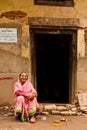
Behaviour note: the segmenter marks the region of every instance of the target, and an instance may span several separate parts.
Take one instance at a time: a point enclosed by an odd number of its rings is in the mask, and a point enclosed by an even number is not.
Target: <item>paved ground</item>
[[[81,115],[83,116],[67,116],[51,115],[47,116],[45,120],[43,115],[38,116],[37,121],[36,123],[32,124],[28,122],[20,122],[19,120],[19,122],[15,120],[13,116],[11,117],[12,116],[8,117],[3,117],[1,114],[0,119],[0,130],[87,130],[87,118],[86,114],[85,116]],[[59,121],[63,118],[68,120],[65,122],[61,122]],[[56,121],[57,123],[54,122]]]

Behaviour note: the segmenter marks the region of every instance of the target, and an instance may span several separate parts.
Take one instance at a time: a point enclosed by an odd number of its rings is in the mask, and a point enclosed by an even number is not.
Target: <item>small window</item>
[[[74,6],[74,4],[73,0],[34,0],[35,4],[38,5],[46,5],[59,6],[71,6],[69,7]]]

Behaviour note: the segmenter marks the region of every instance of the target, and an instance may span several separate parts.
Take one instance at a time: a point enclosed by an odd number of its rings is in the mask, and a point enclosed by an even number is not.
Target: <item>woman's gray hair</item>
[[[26,73],[26,74],[28,78],[28,73],[24,71],[23,71],[19,74],[19,78],[22,74],[22,73]]]

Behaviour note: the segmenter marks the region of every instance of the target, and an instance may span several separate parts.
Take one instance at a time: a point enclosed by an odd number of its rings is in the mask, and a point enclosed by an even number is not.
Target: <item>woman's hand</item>
[[[26,98],[30,99],[32,96],[32,94],[30,93],[26,93],[25,96]]]
[[[37,93],[33,92],[34,93],[29,93],[25,94],[25,97],[31,101],[35,98],[34,97],[38,96],[37,95]]]
[[[37,98],[37,93],[35,92],[33,92],[31,97],[30,100],[31,102],[36,96]]]

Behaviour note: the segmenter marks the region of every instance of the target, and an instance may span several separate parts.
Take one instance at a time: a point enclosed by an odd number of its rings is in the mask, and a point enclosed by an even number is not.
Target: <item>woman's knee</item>
[[[18,96],[17,99],[17,101],[24,101],[24,97],[22,96]]]

